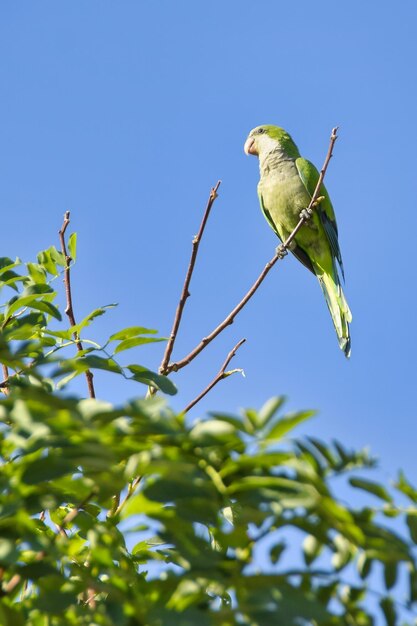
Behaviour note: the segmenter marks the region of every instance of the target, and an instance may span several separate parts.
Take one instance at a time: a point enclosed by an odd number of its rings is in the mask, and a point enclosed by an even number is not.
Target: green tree
[[[0,284],[4,297],[0,315],[0,361],[3,367],[1,417],[0,576],[0,623],[9,626],[117,625],[122,626],[264,626],[412,624],[417,607],[417,579],[415,547],[417,540],[417,491],[402,474],[391,489],[362,476],[376,465],[366,451],[353,452],[338,442],[328,444],[313,437],[291,438],[293,429],[313,415],[310,411],[283,413],[284,398],[271,398],[260,410],[248,409],[240,415],[211,414],[193,422],[170,409],[166,396],[177,391],[167,375],[169,356],[159,374],[139,364],[120,365],[118,355],[143,344],[163,340],[151,329],[132,327],[113,333],[103,345],[93,339],[94,319],[107,311],[102,306],[76,324],[70,289],[70,268],[76,253],[76,235],[66,238],[68,213],[60,233],[61,250],[52,246],[38,255],[37,262],[22,264],[19,259],[0,258]],[[95,398],[93,374],[100,370],[138,382],[137,397],[119,406]],[[63,275],[66,287],[66,322],[62,321],[54,286]],[[73,379],[86,376],[88,397],[75,394]],[[230,353],[213,384],[233,373],[225,370],[237,347]],[[367,501],[362,507],[348,503],[359,489]]]

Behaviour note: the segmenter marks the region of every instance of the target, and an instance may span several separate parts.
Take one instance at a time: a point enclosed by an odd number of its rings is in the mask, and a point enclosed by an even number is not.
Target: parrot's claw
[[[308,220],[312,217],[313,213],[313,210],[310,208],[306,208],[301,211],[299,216],[300,218],[301,219]]]
[[[286,247],[282,244],[280,244],[276,249],[276,253],[279,258],[282,259],[288,254],[288,251]]]

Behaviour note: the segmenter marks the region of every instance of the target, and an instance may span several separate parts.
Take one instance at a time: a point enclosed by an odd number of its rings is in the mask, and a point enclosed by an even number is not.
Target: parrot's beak
[[[258,153],[255,146],[255,140],[254,138],[249,136],[244,145],[244,152],[248,155],[258,155]]]

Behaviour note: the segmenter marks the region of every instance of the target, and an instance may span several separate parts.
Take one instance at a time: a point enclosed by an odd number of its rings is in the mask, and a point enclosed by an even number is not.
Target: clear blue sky
[[[79,233],[79,258],[73,275],[76,312],[79,318],[100,304],[117,301],[121,306],[97,321],[99,338],[124,326],[141,324],[168,335],[194,236],[211,186],[221,177],[223,184],[206,231],[175,356],[181,357],[234,307],[274,251],[277,241],[260,213],[256,192],[258,169],[256,159],[244,156],[243,143],[251,127],[270,122],[289,129],[304,156],[321,166],[332,126],[340,125],[340,136],[326,181],[337,213],[347,281],[345,290],[353,312],[351,361],[347,362],[339,349],[318,282],[292,257],[277,266],[236,322],[182,374],[174,377],[181,391],[172,403],[181,409],[215,374],[230,349],[242,336],[248,338],[232,365],[245,368],[246,378],[236,376],[221,383],[193,414],[209,409],[234,411],[243,406],[259,406],[271,395],[288,393],[290,409],[317,408],[321,415],[303,430],[326,439],[337,438],[357,448],[368,444],[382,460],[383,476],[388,480],[400,465],[417,482],[415,461],[417,433],[416,389],[416,170],[417,100],[416,69],[416,1],[388,2],[296,2],[232,0],[154,2],[97,0],[62,2],[4,2],[0,10],[0,207],[2,219],[1,255],[17,255],[31,261],[38,250],[56,242],[64,210],[72,210],[72,227]],[[132,385],[110,388],[97,376],[98,395],[117,401],[139,390]],[[136,351],[136,360],[156,369],[160,362],[162,346]]]

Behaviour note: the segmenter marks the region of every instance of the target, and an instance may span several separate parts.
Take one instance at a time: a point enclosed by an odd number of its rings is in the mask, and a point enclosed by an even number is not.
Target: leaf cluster
[[[0,618],[4,624],[38,626],[48,614],[50,625],[81,624],[161,625],[166,624],[298,624],[300,618],[314,625],[347,624],[370,625],[376,623],[366,604],[373,564],[383,569],[384,582],[378,599],[387,624],[396,624],[396,607],[390,594],[401,569],[409,580],[408,607],[416,606],[417,592],[414,548],[417,513],[415,493],[403,476],[397,487],[411,499],[405,515],[410,533],[402,535],[388,526],[392,517],[404,516],[386,489],[376,483],[352,477],[351,484],[384,502],[379,514],[374,507],[353,508],[338,499],[331,485],[347,473],[374,465],[366,452],[354,452],[310,438],[285,443],[281,438],[310,414],[280,415],[281,398],[272,400],[258,412],[249,409],[242,416],[216,415],[191,425],[170,410],[161,398],[137,399],[119,407],[91,399],[63,398],[40,386],[16,387],[1,406],[3,468],[1,477],[0,556],[3,584]],[[128,485],[138,476],[136,491]],[[262,551],[262,568],[256,554]]]
[[[147,386],[151,384],[154,388],[169,394],[176,394],[176,388],[170,380],[137,363],[121,364],[118,359],[128,350],[144,344],[166,341],[157,335],[155,330],[139,326],[129,327],[112,334],[104,343],[98,343],[85,334],[93,321],[115,305],[107,305],[99,307],[88,314],[77,324],[66,327],[59,307],[55,304],[58,295],[54,287],[56,279],[63,275],[67,261],[63,253],[52,246],[38,254],[37,262],[22,264],[20,259],[0,258],[0,289],[7,294],[0,310],[0,361],[10,370],[8,380],[1,381],[2,388],[20,384],[32,384],[34,378],[41,384],[57,391],[64,388],[74,379],[89,370],[107,371]],[[74,233],[69,239],[70,261],[76,258],[76,239]],[[82,340],[82,350],[75,350],[77,343]],[[60,327],[54,326],[61,321]]]
[[[9,626],[114,626],[235,626],[362,626],[412,624],[417,604],[417,491],[402,474],[391,489],[362,475],[376,464],[366,451],[350,451],[337,441],[329,444],[312,437],[291,439],[293,429],[313,416],[313,412],[284,413],[284,397],[272,398],[260,410],[248,409],[237,415],[215,413],[193,422],[174,412],[161,396],[138,397],[119,405],[67,393],[70,380],[89,369],[103,370],[170,393],[176,392],[172,381],[138,364],[119,365],[119,353],[158,339],[153,330],[135,326],[112,334],[105,344],[98,344],[84,333],[107,308],[101,306],[72,328],[55,328],[61,317],[53,284],[66,268],[66,258],[53,247],[39,254],[36,264],[0,259],[0,279],[6,298],[0,317],[0,360],[7,375],[1,386],[7,394],[0,403],[0,623]],[[68,251],[74,260],[76,238],[71,237]],[[360,491],[365,505],[349,504]],[[82,337],[83,350],[74,349]]]

